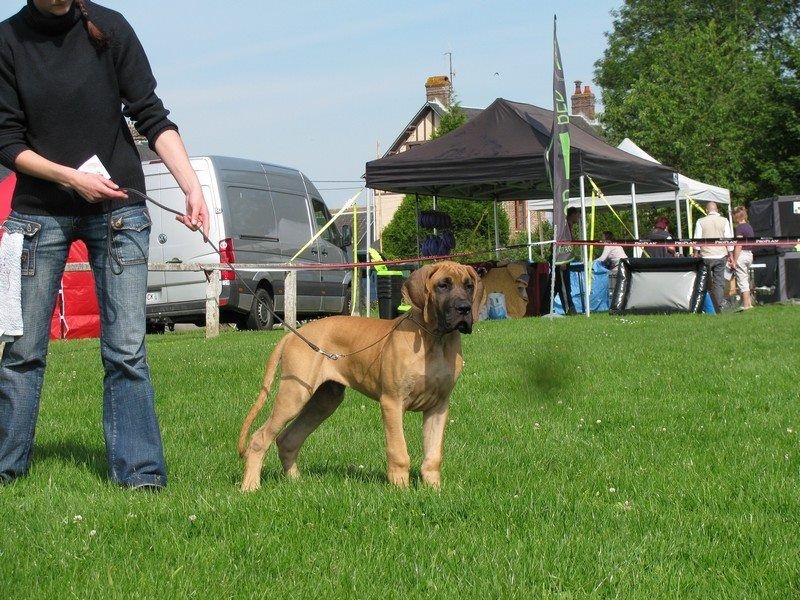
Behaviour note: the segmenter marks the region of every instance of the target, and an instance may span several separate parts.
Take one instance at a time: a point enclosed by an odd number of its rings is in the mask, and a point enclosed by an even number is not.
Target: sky
[[[361,187],[366,162],[383,154],[425,102],[425,80],[431,75],[448,75],[452,58],[454,93],[463,107],[485,108],[497,97],[552,108],[552,45],[553,15],[558,17],[558,37],[569,95],[576,79],[592,87],[601,109],[601,90],[593,83],[594,63],[602,57],[612,22],[611,10],[620,8],[624,0],[410,0],[406,1],[360,0],[275,2],[260,0],[102,0],[98,3],[121,12],[133,26],[148,55],[158,83],[157,91],[179,127],[190,155],[218,154],[248,158],[299,168],[316,184],[331,209],[340,206]],[[0,20],[12,15],[24,1],[2,2]]]

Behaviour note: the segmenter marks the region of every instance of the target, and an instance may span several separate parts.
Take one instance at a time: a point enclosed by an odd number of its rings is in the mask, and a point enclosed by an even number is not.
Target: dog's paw
[[[437,473],[437,477],[428,476],[426,477],[423,473],[423,482],[427,487],[438,490],[441,488],[441,480]]]
[[[299,468],[295,464],[284,470],[284,474],[288,479],[293,480],[300,480],[301,476]]]
[[[240,488],[241,492],[250,492],[257,491],[261,486],[260,477],[253,477],[245,476]]]
[[[408,488],[410,485],[410,480],[408,472],[392,472],[390,471],[387,475],[390,483],[396,487],[401,488]]]

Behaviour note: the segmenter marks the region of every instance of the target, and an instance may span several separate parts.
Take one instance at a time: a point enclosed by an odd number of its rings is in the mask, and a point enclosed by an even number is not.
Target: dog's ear
[[[477,322],[479,317],[480,308],[483,302],[483,286],[482,281],[476,270],[472,266],[467,266],[468,271],[474,286],[472,300],[472,316],[474,321]]]
[[[404,301],[423,313],[424,320],[427,321],[427,307],[429,303],[430,295],[430,287],[429,282],[434,272],[439,268],[439,264],[428,264],[412,272],[410,276],[403,285],[402,290],[402,294]]]

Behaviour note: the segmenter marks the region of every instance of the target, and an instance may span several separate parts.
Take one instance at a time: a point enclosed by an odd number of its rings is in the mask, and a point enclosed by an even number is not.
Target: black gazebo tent
[[[544,154],[550,142],[553,115],[552,111],[527,104],[512,102],[499,98],[477,116],[449,134],[408,151],[368,162],[366,166],[366,184],[369,188],[405,194],[420,194],[478,200],[519,200],[552,197]],[[571,188],[576,189],[580,176],[589,175],[608,194],[631,193],[631,183],[639,193],[677,189],[677,173],[669,167],[641,159],[608,144],[595,135],[570,123],[571,150],[570,155]]]
[[[498,98],[481,113],[454,131],[408,151],[368,162],[366,166],[366,187],[403,194],[421,194],[441,197],[493,201],[506,200],[523,200],[553,198],[545,153],[550,144],[554,112],[532,105],[513,102]],[[583,239],[586,235],[584,191],[584,176],[589,176],[608,194],[630,194],[635,207],[634,193],[678,190],[678,174],[672,168],[640,158],[606,143],[596,135],[570,122],[570,187],[581,191]],[[584,275],[586,279],[586,311],[588,315],[588,266],[584,247]]]

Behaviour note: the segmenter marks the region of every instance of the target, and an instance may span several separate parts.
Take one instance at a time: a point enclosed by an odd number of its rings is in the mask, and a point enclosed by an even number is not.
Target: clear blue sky
[[[578,79],[591,86],[600,101],[600,90],[593,84],[594,62],[602,56],[612,21],[610,10],[621,7],[623,0],[479,0],[409,1],[364,0],[272,2],[261,0],[99,0],[101,4],[122,12],[135,28],[147,52],[159,83],[158,91],[179,126],[190,154],[233,155],[297,167],[317,183],[331,208],[339,205],[354,191],[329,189],[357,185],[324,182],[360,179],[366,163],[389,146],[425,101],[424,82],[428,76],[449,73],[447,51],[452,53],[455,92],[463,106],[484,108],[497,97],[551,108],[552,22],[555,15],[569,94]],[[23,0],[3,2],[0,18],[6,18],[23,5]]]

